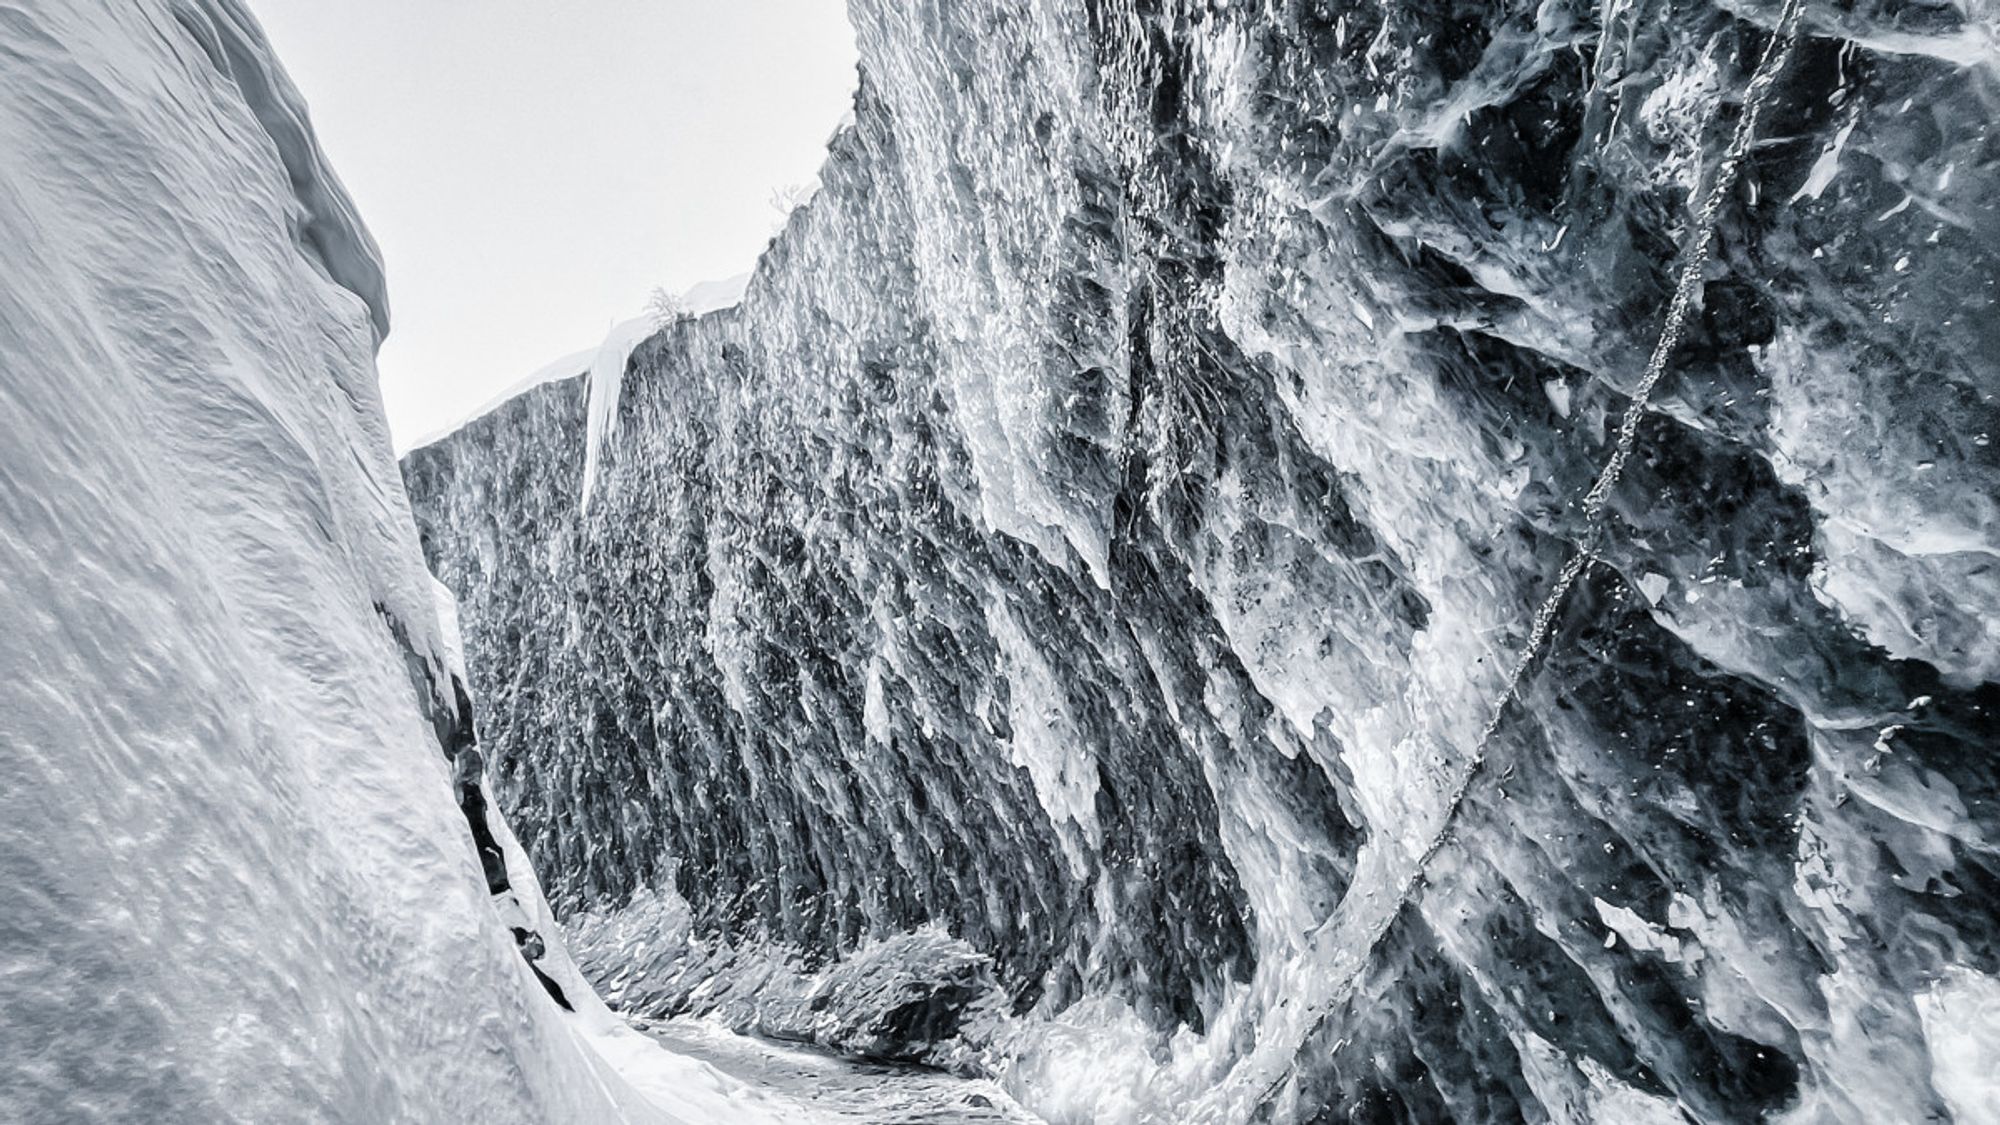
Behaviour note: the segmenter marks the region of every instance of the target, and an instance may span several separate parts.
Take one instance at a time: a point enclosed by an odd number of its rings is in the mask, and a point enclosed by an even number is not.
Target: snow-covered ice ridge
[[[404,462],[427,552],[459,598],[496,787],[592,974],[635,1012],[712,1012],[737,1026],[986,1073],[1052,1121],[1895,1122],[1996,1119],[2000,977],[2000,690],[2000,159],[1993,15],[1982,5],[1803,4],[1803,38],[1765,106],[1687,326],[1606,512],[1606,526],[1453,823],[1445,809],[1544,592],[1585,533],[1585,504],[1655,342],[1699,199],[1781,11],[1777,3],[1169,3],[1162,0],[854,0],[865,81],[815,197],[764,256],[739,307],[642,342],[626,368],[588,515],[579,512],[588,396],[581,380],[547,384]],[[1410,865],[1441,832],[1447,842],[1404,907]]]
[[[238,0],[17,0],[0,6],[0,883],[0,1121],[30,1125],[191,1122],[505,1123],[774,1121],[782,1114],[706,1064],[670,1056],[605,1010],[568,958],[525,856],[499,816],[485,815],[449,600],[435,601],[377,397],[373,352],[388,324],[379,259],[344,192],[318,153],[301,101]]]

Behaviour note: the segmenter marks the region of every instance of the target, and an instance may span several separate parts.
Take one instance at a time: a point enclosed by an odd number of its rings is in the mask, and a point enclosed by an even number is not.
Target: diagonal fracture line
[[[1495,699],[1472,754],[1450,796],[1440,826],[1406,876],[1389,908],[1380,911],[1360,957],[1353,958],[1345,973],[1350,983],[1359,977],[1392,926],[1417,897],[1431,863],[1448,842],[1469,791],[1484,769],[1487,749],[1525,677],[1546,646],[1566,594],[1596,559],[1595,546],[1603,527],[1603,514],[1635,447],[1638,429],[1650,405],[1650,400],[1682,338],[1711,253],[1722,208],[1738,180],[1767,97],[1795,54],[1802,0],[1786,0],[1769,42],[1745,91],[1742,113],[1695,217],[1695,224],[1656,345],[1623,415],[1614,448],[1583,502],[1584,528],[1575,551],[1566,562],[1534,614],[1526,642]],[[1253,1105],[1266,1105],[1287,1077],[1289,1065],[1265,1083]],[[1291,1051],[1291,1058],[1332,1015],[1331,1007],[1315,1016]],[[1321,931],[1333,930],[1346,900]]]

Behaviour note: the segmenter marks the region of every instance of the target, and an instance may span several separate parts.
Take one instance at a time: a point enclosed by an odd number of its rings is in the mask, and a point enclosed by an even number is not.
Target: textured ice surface
[[[386,318],[375,251],[313,143],[300,101],[237,0],[28,0],[0,5],[0,889],[0,1121],[30,1125],[95,1122],[475,1122],[776,1120],[736,1079],[667,1053],[617,1023],[569,963],[524,856],[498,817],[489,819],[520,917],[548,939],[541,966],[570,997],[565,1013],[536,981],[495,909],[449,770],[471,723],[452,684],[464,671],[424,567],[382,417],[372,357]]]
[[[580,382],[547,384],[404,463],[430,557],[466,605],[468,646],[496,781],[589,971],[637,1011],[713,1013],[734,1026],[842,1038],[867,1021],[813,1016],[847,966],[905,958],[910,987],[880,990],[878,1007],[952,995],[919,966],[985,958],[1000,1000],[966,999],[952,1040],[912,1033],[903,1050],[993,1076],[1051,1120],[1979,1121],[1978,1011],[2000,966],[1995,790],[2000,668],[2000,146],[1994,16],[1988,4],[1803,5],[1803,39],[1724,207],[1689,329],[1645,418],[1595,551],[1454,822],[1446,804],[1550,581],[1583,535],[1587,494],[1658,335],[1692,217],[1778,11],[1775,4],[855,1],[865,81],[813,198],[765,256],[736,310],[669,329],[635,349],[587,518],[576,510],[586,404]],[[1412,907],[1399,895],[1415,856],[1450,828]]]

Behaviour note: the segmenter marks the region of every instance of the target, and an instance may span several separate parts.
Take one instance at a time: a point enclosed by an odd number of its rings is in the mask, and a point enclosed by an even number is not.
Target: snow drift
[[[436,611],[377,397],[372,353],[388,323],[375,247],[314,144],[301,102],[237,0],[27,1],[0,5],[0,583],[0,1031],[0,1119],[12,1122],[496,1122],[717,1120],[735,1092],[704,1067],[679,1064],[618,1026],[568,964],[525,861],[497,817],[486,828],[518,909],[555,947],[540,959],[573,1011],[558,1006],[498,913],[447,759],[472,743],[457,661]]]

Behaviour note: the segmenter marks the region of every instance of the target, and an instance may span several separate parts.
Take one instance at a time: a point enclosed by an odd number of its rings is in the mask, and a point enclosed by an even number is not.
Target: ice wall
[[[0,1120],[25,1124],[101,1122],[648,1122],[676,1120],[634,1091],[592,1042],[632,1063],[630,1045],[557,950],[543,966],[566,982],[574,1012],[564,1012],[537,981],[494,906],[446,760],[471,734],[383,420],[372,357],[387,320],[377,253],[314,145],[301,102],[238,0],[23,0],[0,5],[0,889]],[[516,849],[514,896],[528,917],[540,908],[531,873]],[[512,840],[496,819],[496,851]]]
[[[874,1050],[901,1025],[900,1050],[995,1073],[1052,1120],[1977,1121],[1997,1056],[1934,1015],[1988,993],[2000,969],[1994,687],[2000,652],[2000,328],[1996,23],[1986,5],[1801,5],[1798,42],[1719,214],[1712,259],[1584,571],[1454,815],[1449,805],[1544,593],[1587,533],[1585,500],[1657,340],[1695,214],[1781,12],[1775,3],[854,2],[865,81],[814,198],[764,256],[739,308],[669,328],[634,352],[587,516],[578,512],[588,388],[551,383],[404,461],[427,551],[460,598],[498,792],[594,970],[636,1008],[715,1011],[741,1025]],[[889,949],[911,949],[907,976],[879,991],[877,1024],[839,1012]],[[959,969],[966,948],[988,960],[998,998],[958,996]]]

